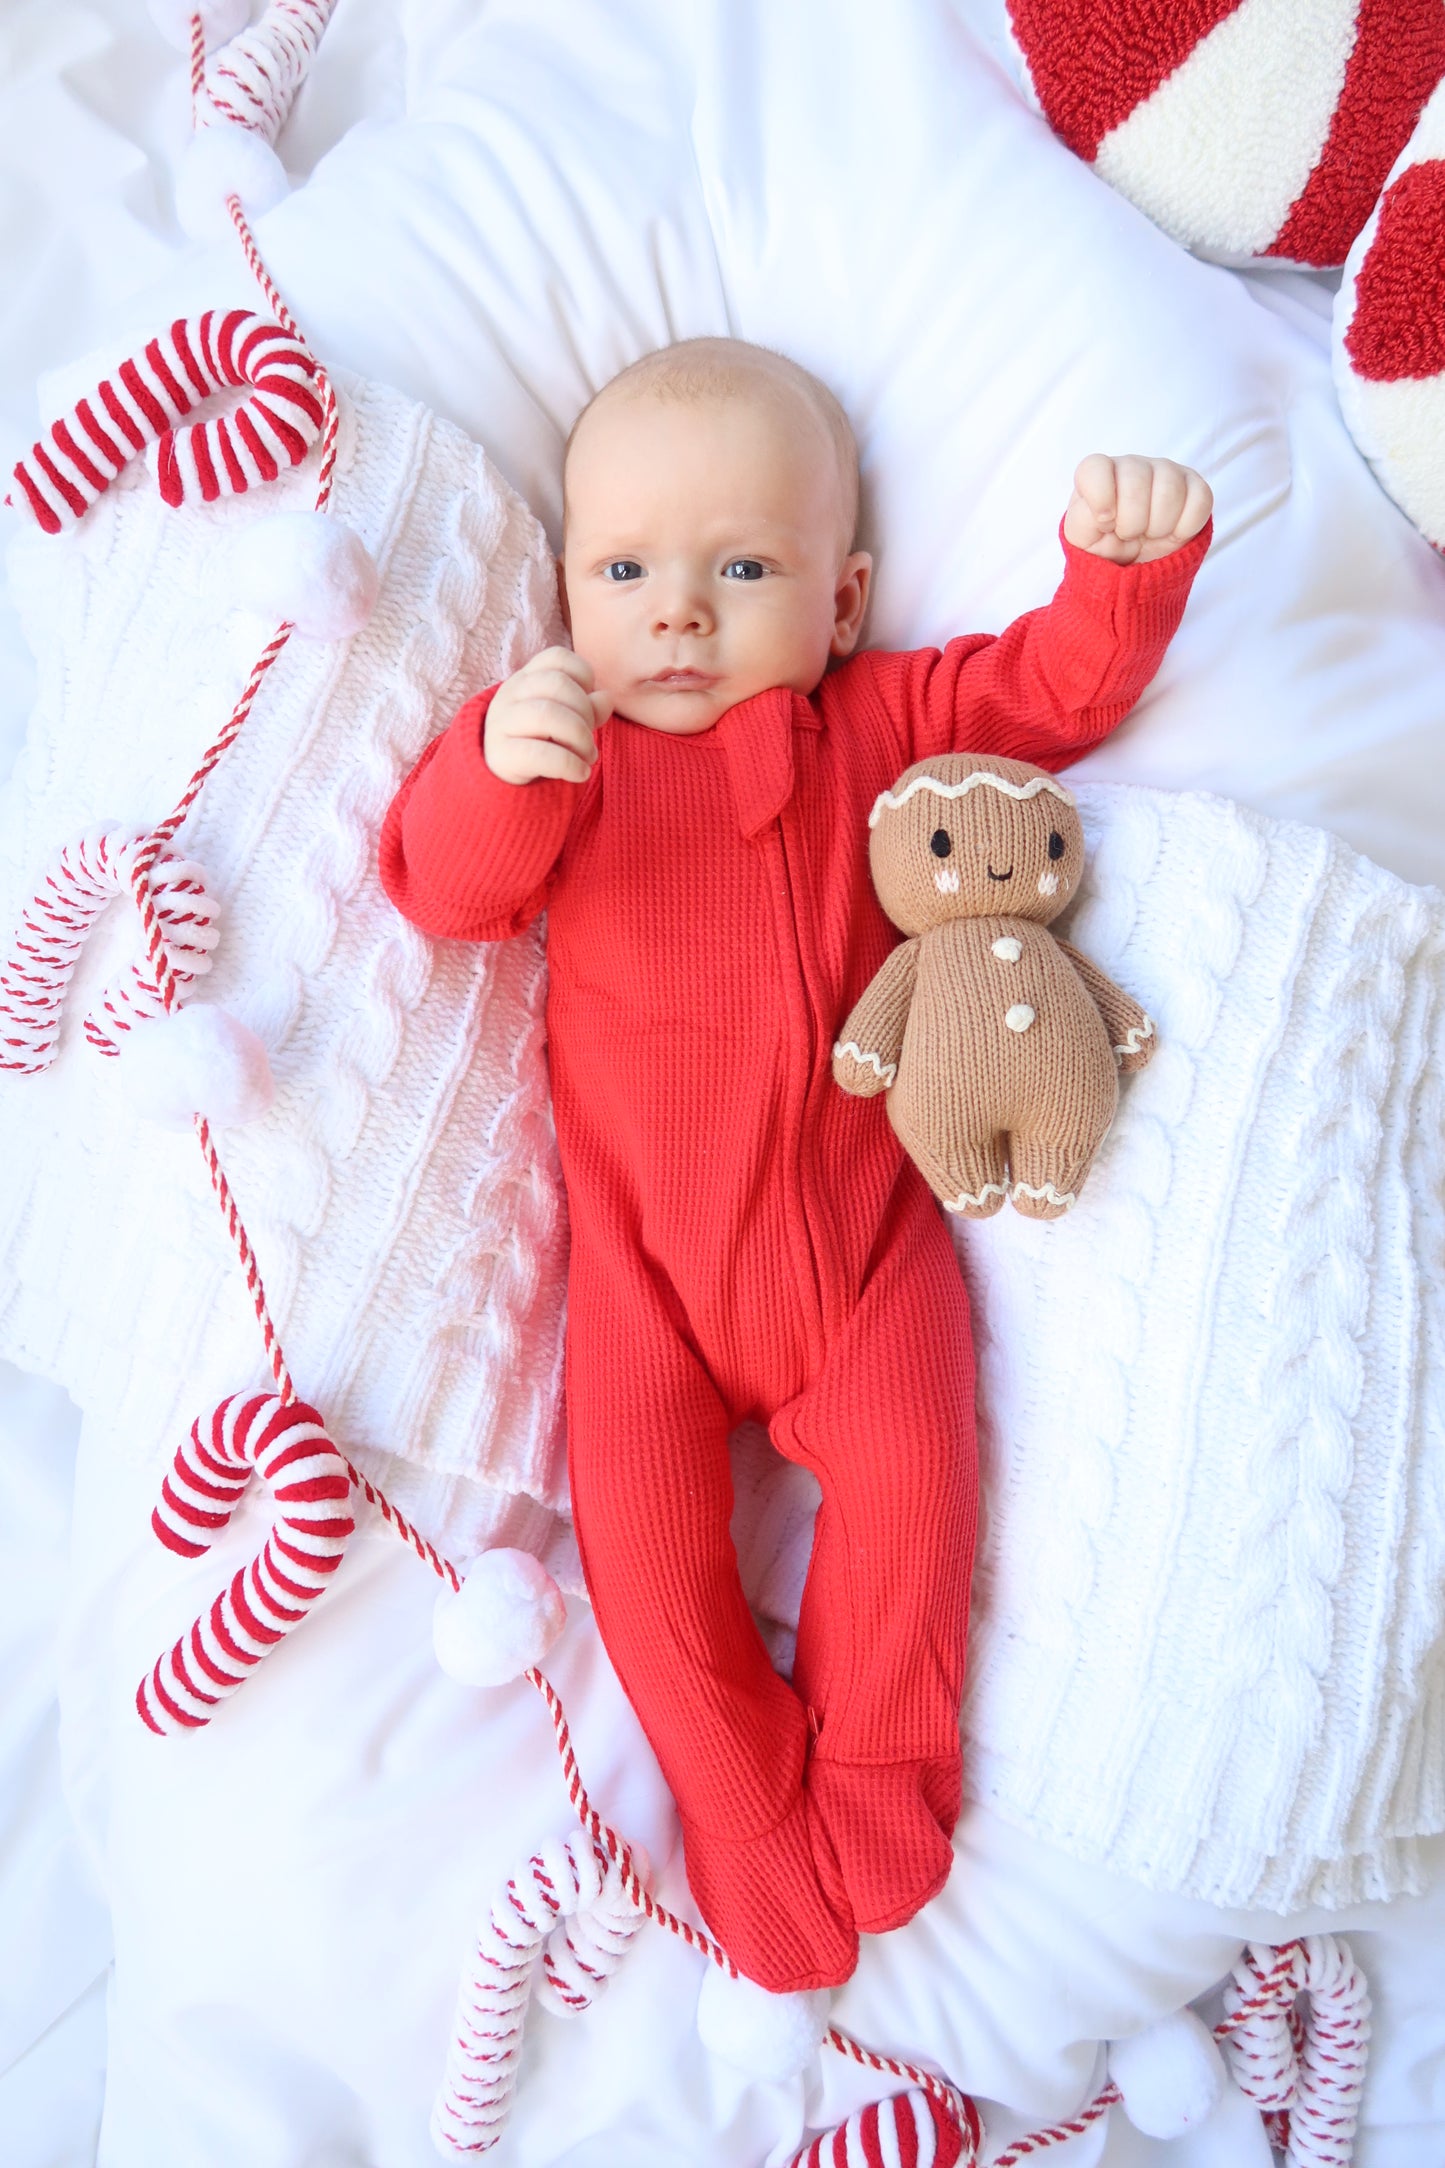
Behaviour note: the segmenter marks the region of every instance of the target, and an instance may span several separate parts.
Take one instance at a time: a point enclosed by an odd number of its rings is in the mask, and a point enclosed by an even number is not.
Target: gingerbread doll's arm
[[[1142,1069],[1152,1057],[1158,1043],[1153,1023],[1141,1006],[1125,993],[1094,964],[1066,941],[1057,940],[1057,946],[1073,966],[1100,1012],[1121,1070],[1130,1072]]]
[[[912,938],[893,949],[843,1024],[833,1050],[833,1077],[840,1087],[854,1096],[871,1097],[889,1088],[895,1079],[916,981],[918,941]]]

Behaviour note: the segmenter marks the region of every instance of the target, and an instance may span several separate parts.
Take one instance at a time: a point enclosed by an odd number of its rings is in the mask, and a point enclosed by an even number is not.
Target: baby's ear
[[[835,629],[829,653],[840,658],[851,654],[859,639],[866,610],[871,579],[872,559],[868,552],[854,552],[845,559],[840,569],[835,587]]]
[[[558,602],[564,626],[570,636],[571,631],[570,612],[564,563],[560,555],[555,561],[556,582]]]

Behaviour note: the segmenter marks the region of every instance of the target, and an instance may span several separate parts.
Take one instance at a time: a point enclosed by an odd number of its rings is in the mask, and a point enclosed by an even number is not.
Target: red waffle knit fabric
[[[690,738],[611,719],[587,783],[499,781],[482,757],[487,692],[468,702],[402,784],[381,838],[381,877],[396,906],[428,935],[500,940],[548,909],[548,1031],[557,1128],[571,1216],[567,1388],[570,1482],[582,1560],[601,1635],[678,1801],[691,1887],[706,1919],[744,1972],[774,1991],[838,1983],[854,1969],[858,1931],[880,1932],[912,1916],[946,1880],[962,1788],[958,1719],[976,1505],[972,1353],[966,1297],[937,1205],[894,1137],[883,1100],[847,1097],[829,1074],[835,1032],[897,938],[874,897],[867,864],[868,812],[904,767],[935,752],[967,748],[1059,768],[1110,732],[1155,674],[1209,540],[1208,530],[1172,556],[1125,570],[1071,548],[1056,598],[997,636],[962,637],[941,651],[860,654],[827,675],[812,695],[766,690]],[[772,1670],[743,1595],[731,1541],[728,1432],[746,1416],[765,1422],[779,1451],[813,1470],[822,1492],[790,1686]]]

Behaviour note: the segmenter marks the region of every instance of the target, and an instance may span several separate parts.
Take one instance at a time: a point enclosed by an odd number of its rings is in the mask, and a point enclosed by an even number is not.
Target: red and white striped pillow
[[[1265,256],[1321,267],[1342,263],[1445,68],[1445,9],[1439,0],[1008,0],[1012,28],[1034,96],[1047,119],[1070,148],[1181,243],[1204,256],[1237,262]]]
[[[1342,412],[1352,435],[1385,489],[1438,550],[1445,551],[1445,87],[1432,97],[1348,259],[1334,314],[1334,371]]]

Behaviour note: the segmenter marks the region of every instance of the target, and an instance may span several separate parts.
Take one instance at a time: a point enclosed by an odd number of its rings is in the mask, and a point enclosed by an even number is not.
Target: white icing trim
[[[1114,1046],[1113,1051],[1117,1057],[1127,1057],[1137,1053],[1145,1041],[1155,1036],[1153,1021],[1146,1015],[1141,1024],[1130,1028],[1124,1044]]]
[[[882,1064],[876,1053],[864,1050],[852,1041],[845,1042],[839,1041],[834,1044],[833,1051],[834,1058],[848,1054],[861,1066],[870,1066],[886,1086],[891,1086],[897,1075],[897,1064]]]
[[[1077,1193],[1060,1193],[1050,1181],[1038,1187],[1019,1181],[1013,1184],[1012,1195],[1017,1197],[1020,1193],[1035,1200],[1044,1200],[1054,1205],[1069,1208],[1077,1201]]]
[[[1002,962],[1013,964],[1018,962],[1022,955],[1022,943],[1017,937],[1003,936],[991,943],[991,953]]]
[[[955,784],[947,784],[929,775],[915,777],[902,792],[884,790],[875,801],[869,817],[870,830],[876,826],[883,809],[899,809],[921,790],[928,790],[945,799],[958,799],[977,787],[987,785],[1018,801],[1025,801],[1046,790],[1072,807],[1076,802],[1071,793],[1051,777],[1039,776],[1020,786],[985,770],[977,770]]]
[[[958,1215],[969,1207],[980,1205],[993,1195],[1005,1199],[1008,1194],[1007,1184],[986,1183],[981,1191],[975,1195],[962,1191],[954,1201],[942,1200],[945,1210]]]

